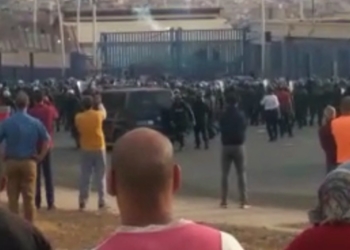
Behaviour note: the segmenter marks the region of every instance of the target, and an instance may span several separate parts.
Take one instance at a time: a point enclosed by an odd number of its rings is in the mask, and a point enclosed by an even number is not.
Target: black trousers
[[[265,110],[265,119],[267,132],[270,140],[272,141],[277,139],[278,135],[278,129],[279,113],[278,109],[274,109],[272,110]]]
[[[181,148],[185,146],[185,140],[186,126],[182,124],[175,124],[174,131],[174,142],[178,142]]]
[[[293,136],[293,118],[291,113],[287,111],[288,112],[283,111],[285,112],[281,112],[280,121],[280,134],[282,138],[286,132],[289,136]]]
[[[309,108],[310,115],[310,119],[309,122],[310,126],[313,126],[315,118],[316,118],[317,122],[317,123],[320,127],[322,124],[323,112],[324,108],[319,106],[317,107],[313,107],[313,106]]]
[[[208,147],[208,127],[202,124],[196,124],[194,127],[194,131],[195,141],[196,147],[200,147],[201,145],[201,136],[204,143],[206,147],[207,145]]]
[[[299,128],[301,128],[305,126],[307,126],[307,107],[296,107],[295,110],[295,119],[297,124]]]
[[[43,160],[39,165],[38,163],[37,172],[36,192],[35,199],[36,207],[39,208],[41,207],[41,179],[43,175],[43,177],[45,185],[45,189],[47,204],[48,207],[52,207],[54,204],[54,188],[53,177],[51,159],[51,152],[49,151],[45,158]]]

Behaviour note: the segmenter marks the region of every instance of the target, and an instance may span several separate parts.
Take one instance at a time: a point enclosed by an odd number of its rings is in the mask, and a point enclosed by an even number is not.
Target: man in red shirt
[[[43,124],[49,133],[52,140],[53,140],[54,123],[58,117],[58,113],[56,109],[53,104],[49,104],[44,102],[45,98],[44,94],[39,90],[34,92],[34,106],[27,112],[32,116],[40,120]],[[50,210],[54,208],[54,189],[52,173],[51,158],[51,152],[49,151],[46,156],[43,160],[38,166],[37,171],[37,184],[36,195],[35,200],[37,208],[40,209],[41,205],[41,172],[43,172],[44,177],[46,194],[48,209]],[[53,145],[53,141],[51,142],[51,149]]]
[[[286,132],[291,138],[293,135],[293,123],[292,119],[293,117],[293,104],[292,97],[288,88],[289,87],[281,87],[276,91],[276,95],[279,101],[280,105],[280,113],[281,111],[280,118],[280,132],[282,138]]]

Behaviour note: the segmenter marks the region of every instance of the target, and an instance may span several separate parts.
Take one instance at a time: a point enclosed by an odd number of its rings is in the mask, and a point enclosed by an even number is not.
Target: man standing
[[[98,206],[100,210],[106,207],[104,196],[105,190],[104,180],[106,164],[106,159],[105,140],[103,130],[103,122],[106,117],[106,112],[102,104],[103,103],[98,103],[98,110],[94,109],[94,99],[90,96],[83,97],[82,103],[84,111],[76,115],[75,120],[75,125],[77,129],[79,137],[81,150],[81,160],[79,198],[79,207],[82,211],[85,209],[89,194],[91,177],[93,173],[98,191],[99,200],[98,201]]]
[[[341,113],[339,117],[331,121],[331,129],[336,145],[336,155],[337,165],[341,164],[350,160],[350,130],[348,129],[350,125],[350,96],[346,96],[341,100],[340,113]]]
[[[185,145],[185,132],[189,125],[194,125],[195,121],[192,109],[191,108],[182,98],[180,95],[180,93],[176,93],[174,98],[174,102],[170,110],[171,121],[173,122],[175,135],[174,134],[174,139],[178,142],[180,146],[180,150],[182,150]]]
[[[50,149],[53,147],[53,132],[54,128],[55,120],[58,119],[58,114],[56,109],[53,105],[45,104],[44,96],[42,91],[38,90],[34,92],[34,106],[27,112],[32,116],[40,120],[47,130],[51,137],[50,144]],[[52,171],[51,158],[51,149],[49,150],[42,162],[38,165],[37,172],[37,183],[36,190],[35,203],[38,210],[41,206],[41,172],[43,174],[45,185],[46,196],[48,209],[50,210],[54,208],[54,188]]]
[[[209,121],[210,109],[208,105],[204,102],[204,97],[200,94],[198,94],[195,101],[192,106],[195,120],[194,132],[195,140],[195,145],[196,149],[200,149],[201,145],[201,140],[200,136],[201,136],[204,143],[205,150],[209,148],[208,139],[208,129]]]
[[[221,250],[244,250],[233,236],[215,229],[183,219],[176,219],[173,214],[174,195],[181,185],[181,171],[174,158],[174,152],[171,142],[161,134],[153,130],[145,128],[140,128],[124,134],[115,144],[112,157],[112,164],[108,174],[108,192],[115,197],[119,208],[121,225],[116,232],[95,249],[100,250],[120,249],[127,250],[141,249],[146,250],[175,250],[179,249]]]
[[[66,122],[65,129],[66,131],[70,131],[72,136],[75,140],[76,148],[80,148],[79,141],[79,139],[77,129],[74,123],[76,114],[81,111],[80,108],[80,99],[75,95],[74,90],[70,89],[67,92],[66,97],[64,101],[65,105],[64,106],[65,118]]]
[[[277,90],[276,95],[278,99],[280,106],[280,134],[282,138],[286,132],[287,133],[289,137],[293,137],[293,120],[292,122],[293,114],[293,103],[292,96],[289,91],[288,87],[284,86]]]
[[[2,123],[0,127],[0,143],[5,141],[5,172],[8,179],[7,192],[10,210],[15,213],[19,213],[19,197],[22,193],[24,213],[24,218],[30,222],[34,221],[35,213],[34,196],[36,187],[37,163],[42,162],[46,155],[49,149],[50,137],[43,124],[38,120],[27,114],[26,110],[29,103],[29,97],[23,92],[19,92],[16,98],[15,103],[17,109],[16,113]],[[38,144],[41,147],[38,149]]]
[[[268,132],[269,140],[271,142],[276,141],[278,137],[278,124],[280,112],[279,107],[280,109],[280,104],[277,97],[273,92],[272,88],[268,87],[267,92],[267,93],[263,98],[261,101],[261,105],[263,106],[267,132]]]
[[[243,113],[238,108],[238,101],[234,94],[230,94],[227,98],[228,105],[226,109],[223,113],[220,121],[221,135],[222,146],[221,165],[222,170],[221,187],[221,207],[225,208],[227,207],[228,187],[228,180],[232,162],[235,165],[238,179],[238,186],[240,197],[240,205],[242,209],[248,208],[247,201],[246,181],[245,162],[245,149],[244,145],[246,136],[247,123]]]

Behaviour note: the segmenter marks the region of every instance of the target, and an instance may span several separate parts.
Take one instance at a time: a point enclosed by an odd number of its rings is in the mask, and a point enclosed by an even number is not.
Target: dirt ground
[[[37,225],[52,243],[55,249],[66,250],[75,250],[90,249],[95,246],[116,228],[118,224],[118,217],[109,213],[104,213],[102,214],[74,211],[55,210],[57,211],[41,211],[38,216],[38,220]],[[244,247],[245,250],[283,250],[293,237],[293,234],[287,233],[283,233],[262,228],[244,228],[227,225],[212,225],[232,234],[239,240]]]
[[[228,225],[213,225],[215,226],[223,231],[225,231],[235,236],[242,245],[245,250],[282,250],[286,248],[289,242],[293,239],[295,235],[291,233],[279,232],[280,231],[271,230],[264,228],[255,228],[239,227]]]

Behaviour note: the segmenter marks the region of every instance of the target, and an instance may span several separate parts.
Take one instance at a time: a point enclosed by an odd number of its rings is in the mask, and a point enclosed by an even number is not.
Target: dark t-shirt
[[[29,223],[23,220],[19,217],[0,207],[0,249],[9,250],[53,250],[50,244],[39,230]]]

